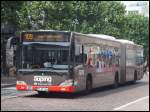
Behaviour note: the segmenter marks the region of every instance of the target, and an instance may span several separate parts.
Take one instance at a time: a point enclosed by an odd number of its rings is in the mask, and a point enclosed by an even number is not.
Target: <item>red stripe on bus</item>
[[[48,88],[48,91],[51,92],[70,92],[70,93],[75,91],[75,87],[73,86],[32,86],[32,89],[33,91],[37,89],[38,88]]]
[[[48,91],[51,92],[66,92],[70,93],[75,91],[75,87],[73,86],[34,86],[36,85],[32,86],[32,89],[30,89],[34,91],[38,88],[48,88]],[[16,89],[19,90],[28,90],[28,86],[26,85],[16,85]]]
[[[74,92],[75,91],[75,87],[73,86],[49,86],[48,89],[48,91],[61,92]]]

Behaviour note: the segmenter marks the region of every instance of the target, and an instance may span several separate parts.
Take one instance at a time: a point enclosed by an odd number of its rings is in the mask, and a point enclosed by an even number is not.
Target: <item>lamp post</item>
[[[4,30],[4,24],[2,24],[1,31],[2,32],[1,35],[1,73],[4,74],[4,50],[3,52],[4,48],[4,43],[3,45],[4,41],[4,38],[2,34]]]
[[[72,23],[73,23],[74,29],[75,32],[76,30],[76,25],[79,23],[77,18],[75,18]]]

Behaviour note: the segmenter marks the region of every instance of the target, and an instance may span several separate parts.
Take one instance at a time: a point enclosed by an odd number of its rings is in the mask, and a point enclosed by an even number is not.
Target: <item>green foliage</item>
[[[124,25],[122,33],[121,33],[123,38],[133,41],[138,44],[143,45],[143,46],[145,50],[145,54],[148,55],[149,51],[149,18],[147,17],[142,16],[138,15],[127,15],[126,17],[125,15],[124,22],[125,24]]]
[[[23,3],[22,1],[2,1],[1,4],[1,19],[2,23],[7,23],[12,25],[12,24],[16,27],[20,26],[19,25],[18,20],[19,19],[17,13],[22,7],[21,7]]]
[[[84,33],[89,33],[104,34],[113,36],[117,38],[122,38],[130,40],[132,40],[136,43],[144,46],[145,50],[148,55],[149,49],[149,29],[148,25],[149,21],[148,18],[138,15],[125,15],[125,6],[119,2],[111,1],[66,1],[26,1],[8,2],[2,1],[1,6],[1,18],[2,22],[6,22],[7,21],[8,23],[15,24],[16,26],[19,30],[42,29],[65,30],[70,31],[74,31]]]

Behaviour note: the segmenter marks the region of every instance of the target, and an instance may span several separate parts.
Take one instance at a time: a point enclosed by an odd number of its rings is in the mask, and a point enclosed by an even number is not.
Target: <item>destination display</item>
[[[69,42],[69,35],[65,34],[50,33],[37,33],[33,32],[35,33],[30,32],[28,33],[22,33],[22,39],[23,41],[32,42]]]

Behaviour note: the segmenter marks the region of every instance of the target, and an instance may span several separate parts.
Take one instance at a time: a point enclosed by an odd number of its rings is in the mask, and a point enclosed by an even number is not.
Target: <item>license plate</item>
[[[37,88],[38,91],[48,91],[48,88]]]

